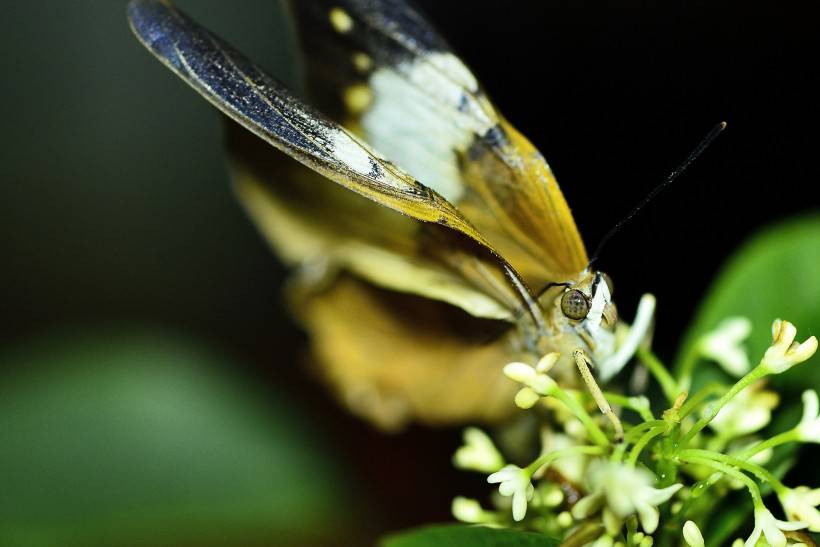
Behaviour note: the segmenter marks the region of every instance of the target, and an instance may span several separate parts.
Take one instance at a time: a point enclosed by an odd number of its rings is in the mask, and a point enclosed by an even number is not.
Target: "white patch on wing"
[[[451,202],[457,202],[463,194],[457,154],[466,150],[477,135],[483,135],[498,123],[495,114],[486,102],[481,104],[472,94],[478,92],[478,85],[474,77],[458,58],[449,53],[434,53],[425,57],[406,61],[394,67],[380,67],[371,75],[368,83],[373,92],[373,101],[362,117],[361,124],[367,141],[393,162],[423,184],[435,190]]]
[[[370,175],[373,168],[370,152],[343,130],[333,130],[330,136],[332,140],[332,153],[337,159],[359,174]]]
[[[478,83],[474,76],[458,57],[450,53],[437,53],[431,54],[424,59],[445,74],[452,80],[472,93],[478,92]]]

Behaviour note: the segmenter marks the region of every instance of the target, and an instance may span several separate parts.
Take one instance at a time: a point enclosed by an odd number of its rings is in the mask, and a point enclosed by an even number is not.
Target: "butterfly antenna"
[[[664,189],[677,179],[704,151],[717,137],[727,126],[726,121],[722,121],[709,131],[709,132],[690,153],[682,163],[669,173],[662,183],[657,186],[623,218],[608,231],[601,240],[588,264],[588,268],[592,266],[597,260],[607,242],[646,205],[660,193]]]

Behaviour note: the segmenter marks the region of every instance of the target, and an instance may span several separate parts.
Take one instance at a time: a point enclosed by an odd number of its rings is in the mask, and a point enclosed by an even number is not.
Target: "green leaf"
[[[678,366],[698,337],[717,326],[720,321],[729,316],[744,315],[752,321],[753,330],[747,344],[751,361],[754,365],[762,356],[771,341],[771,323],[776,318],[786,319],[798,326],[798,340],[803,341],[811,335],[820,335],[820,215],[810,215],[778,224],[756,235],[729,260],[707,293],[685,337],[677,358]],[[817,356],[807,363],[799,365],[787,373],[775,377],[774,384],[779,387],[798,390],[820,386],[820,364]]]
[[[456,525],[436,525],[422,528],[390,536],[382,541],[382,547],[554,547],[561,543],[557,540],[543,535],[510,529],[499,529],[483,527]]]
[[[189,545],[292,544],[298,539],[320,542],[335,534],[344,515],[343,488],[321,446],[310,439],[310,426],[298,410],[269,390],[250,385],[237,374],[238,364],[196,344],[157,333],[125,333],[40,338],[15,351],[0,353],[0,443],[0,544],[20,546],[59,545]]]

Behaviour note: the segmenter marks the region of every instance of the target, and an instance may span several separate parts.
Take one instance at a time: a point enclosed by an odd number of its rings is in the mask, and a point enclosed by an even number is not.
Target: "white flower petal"
[[[683,535],[684,539],[689,546],[690,547],[704,547],[704,539],[698,526],[692,520],[687,520],[683,527]]]
[[[815,532],[820,532],[820,512],[816,507],[820,502],[820,489],[810,489],[804,485],[793,489],[788,489],[784,494],[780,495],[780,501],[787,516],[793,521],[804,522],[808,525],[810,531]]]
[[[785,547],[787,542],[786,538],[782,531],[775,526],[763,526],[762,529],[763,534],[770,547]]]
[[[525,517],[527,508],[527,501],[525,493],[521,490],[517,490],[513,493],[512,506],[512,513],[514,521],[519,522]]]
[[[802,441],[820,443],[820,416],[817,415],[820,413],[820,403],[817,392],[813,390],[805,390],[802,395],[802,400],[804,405],[803,414],[800,422],[797,427],[798,435]]]
[[[461,522],[470,523],[481,523],[484,519],[484,512],[477,500],[460,496],[455,498],[454,497],[451,507],[451,511],[454,517]]]
[[[516,406],[522,409],[530,409],[540,400],[541,396],[529,387],[524,387],[518,391],[514,399]]]
[[[530,474],[525,470],[511,464],[491,475],[487,479],[489,483],[499,483],[499,493],[503,496],[509,497],[512,496],[512,511],[514,520],[519,521],[523,519],[526,513],[527,503],[534,496],[534,488],[530,481]]]
[[[546,374],[555,364],[560,356],[559,352],[552,352],[543,356],[537,363],[535,368],[538,373],[542,374]]]
[[[809,422],[816,420],[820,411],[820,400],[816,391],[812,390],[805,390],[802,395],[802,400],[804,404],[803,418],[802,421]]]
[[[555,380],[545,374],[538,374],[531,383],[530,386],[535,392],[541,395],[550,395],[557,386]]]
[[[771,421],[771,410],[776,407],[779,402],[779,396],[774,392],[763,389],[765,381],[758,381],[742,391],[729,401],[709,423],[710,428],[720,433],[726,438],[742,436],[756,431],[766,426]]]
[[[651,534],[656,531],[659,521],[659,511],[654,507],[645,502],[637,502],[635,505],[638,513],[640,522],[643,529],[647,534]]]
[[[700,351],[703,356],[716,362],[729,373],[739,377],[749,371],[750,367],[748,356],[745,349],[741,344],[748,336],[751,331],[751,321],[744,317],[731,317],[724,320],[712,331],[700,338],[699,347]]]
[[[498,489],[500,494],[507,497],[512,496],[517,492],[516,488],[512,481],[505,481],[500,484]]]
[[[623,519],[637,512],[643,528],[649,534],[657,530],[659,514],[657,507],[661,504],[667,502],[683,485],[677,484],[661,489],[652,488],[651,484],[654,478],[647,470],[616,463],[608,462],[599,464],[589,471],[589,481],[594,492],[605,495],[608,508],[617,516]],[[574,510],[572,515],[579,517]]]
[[[517,466],[511,465],[507,465],[500,470],[489,475],[487,479],[487,482],[492,484],[510,480],[515,476],[518,470]]]
[[[773,337],[773,343],[766,351],[760,365],[767,367],[771,373],[781,373],[811,357],[817,350],[818,340],[813,336],[801,344],[793,342],[797,332],[795,327],[787,321],[775,320],[772,327]]]
[[[755,547],[757,544],[762,533],[762,528],[755,526],[751,534],[744,544],[744,547]]]
[[[812,336],[804,342],[793,348],[790,351],[793,360],[797,362],[802,362],[814,355],[818,348],[818,339],[814,336]]]
[[[746,542],[746,547],[753,547],[757,542],[762,534],[771,547],[785,547],[787,542],[786,538],[782,531],[792,531],[804,528],[808,525],[803,522],[787,522],[776,519],[768,509],[764,507],[755,508],[754,514],[755,518],[755,526],[752,534]]]
[[[493,472],[499,470],[504,464],[503,458],[496,448],[489,436],[477,428],[471,427],[465,429],[463,434],[464,444],[455,451],[453,458],[453,463],[457,468],[478,471],[486,473]]]
[[[528,364],[520,362],[511,362],[504,367],[503,371],[506,376],[514,381],[527,385],[535,379],[536,374],[536,370]]]

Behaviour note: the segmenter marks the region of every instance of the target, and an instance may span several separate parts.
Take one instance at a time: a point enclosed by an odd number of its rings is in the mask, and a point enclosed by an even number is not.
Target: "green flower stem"
[[[607,446],[610,444],[608,439],[598,425],[594,422],[589,414],[577,400],[577,399],[556,385],[549,391],[549,395],[553,396],[565,404],[570,410],[582,423],[589,433],[592,441],[599,446]]]
[[[667,432],[669,428],[669,424],[663,424],[655,427],[646,432],[636,443],[630,453],[627,462],[630,466],[634,467],[640,454],[652,439],[662,434]]]
[[[678,414],[681,420],[687,416],[706,399],[711,396],[721,393],[728,389],[728,386],[717,382],[713,382],[708,384],[699,390],[686,401],[679,411]]]
[[[747,460],[760,451],[790,442],[799,440],[797,430],[793,429],[780,434],[767,440],[747,448],[732,455],[734,460]],[[712,474],[707,478],[697,482],[691,487],[692,496],[685,503],[678,515],[685,515],[696,499],[703,495],[709,488],[722,479],[722,474]],[[776,491],[778,490],[773,486]]]
[[[738,480],[744,484],[749,491],[754,507],[757,508],[764,507],[761,494],[757,485],[750,477],[731,466],[721,462],[706,457],[702,457],[692,454],[690,450],[682,450],[678,457],[688,463],[703,465],[721,472]]]
[[[751,446],[733,454],[734,457],[741,460],[747,460],[756,454],[764,450],[771,448],[790,442],[797,442],[801,439],[798,430],[794,428]]]
[[[639,439],[646,432],[656,427],[666,427],[669,425],[663,420],[651,420],[637,425],[625,433],[623,442],[618,445],[615,450],[612,457],[612,461],[621,461],[628,445]]]
[[[685,447],[703,428],[707,426],[723,407],[733,398],[750,384],[769,374],[770,372],[769,368],[762,365],[759,365],[743,377],[728,390],[721,398],[707,406],[704,414],[686,434],[681,439],[680,446]]]
[[[542,467],[549,464],[558,459],[571,455],[581,454],[586,455],[600,455],[604,453],[604,447],[598,446],[574,446],[550,452],[543,455],[538,458],[523,470],[531,476]]]
[[[787,489],[780,480],[776,478],[773,474],[761,466],[730,456],[716,452],[699,449],[687,449],[680,452],[682,458],[694,457],[703,458],[708,458],[727,465],[740,468],[752,473],[762,480],[768,482],[778,495]]]
[[[679,390],[677,383],[659,359],[648,348],[639,348],[636,354],[640,361],[648,368],[660,385],[666,397],[670,403],[673,403],[677,397]]]
[[[634,404],[632,397],[610,392],[604,392],[604,397],[612,403],[632,410],[639,414],[644,421],[650,421],[655,419],[651,411],[647,408],[643,406]]]
[[[666,427],[668,424],[665,420],[657,420],[648,421],[637,425],[628,431],[625,436],[624,443],[627,444],[640,438],[644,432],[655,427],[662,426]]]

